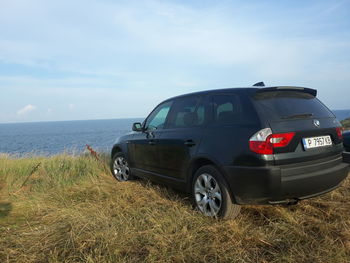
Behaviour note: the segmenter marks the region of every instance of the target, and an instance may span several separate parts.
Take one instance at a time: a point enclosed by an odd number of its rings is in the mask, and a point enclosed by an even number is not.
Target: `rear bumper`
[[[350,163],[350,152],[343,152],[343,161],[346,163]]]
[[[282,203],[291,200],[299,200],[309,198],[326,193],[338,187],[346,177],[349,171],[349,164],[343,162],[342,156],[337,157],[339,158],[328,160],[319,160],[316,162],[308,162],[303,164],[265,167],[253,167],[231,166],[225,167],[226,178],[228,182],[235,200],[239,204],[253,204]]]

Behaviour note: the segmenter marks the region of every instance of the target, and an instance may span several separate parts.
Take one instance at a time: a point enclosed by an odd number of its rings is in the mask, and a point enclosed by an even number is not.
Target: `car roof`
[[[308,88],[296,86],[266,86],[259,88],[253,86],[251,87],[243,87],[231,88],[217,89],[207,90],[189,93],[176,96],[167,99],[163,101],[166,101],[176,99],[183,97],[191,96],[196,95],[203,95],[221,93],[227,93],[234,92],[239,94],[240,93],[247,93],[254,94],[258,91],[262,91],[267,90],[265,91],[278,90],[296,90],[300,91],[307,90],[311,90],[315,92],[316,94],[316,90],[313,90]]]

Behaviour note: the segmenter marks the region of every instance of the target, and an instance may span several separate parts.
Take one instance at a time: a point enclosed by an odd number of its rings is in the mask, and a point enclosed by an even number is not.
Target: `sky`
[[[303,86],[317,89],[319,98],[331,109],[350,109],[350,0],[339,1],[323,0],[266,1],[262,0],[250,1],[211,1],[207,0],[191,1],[168,1],[152,0],[146,1],[88,0],[60,1],[34,0],[0,0],[0,122],[54,121],[63,120],[98,119],[145,117],[161,101],[173,96],[202,90],[249,86],[262,80],[268,86],[283,85]]]

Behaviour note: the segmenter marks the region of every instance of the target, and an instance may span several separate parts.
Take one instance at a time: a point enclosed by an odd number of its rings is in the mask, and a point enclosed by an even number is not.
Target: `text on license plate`
[[[330,136],[328,135],[326,136],[312,137],[308,138],[304,138],[302,139],[304,147],[304,149],[308,149],[332,145],[332,141]]]

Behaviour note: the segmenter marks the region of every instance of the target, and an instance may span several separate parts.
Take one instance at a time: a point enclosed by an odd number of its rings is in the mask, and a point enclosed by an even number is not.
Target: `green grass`
[[[277,206],[244,206],[241,213],[235,220],[223,221],[204,217],[192,209],[189,197],[160,186],[141,180],[119,184],[109,173],[105,159],[103,164],[88,156],[68,156],[15,158],[5,155],[0,155],[0,262],[299,262],[350,262],[350,182],[348,178],[339,189],[321,197],[304,201],[297,205],[289,207]],[[39,168],[28,178],[29,174],[39,162]]]

